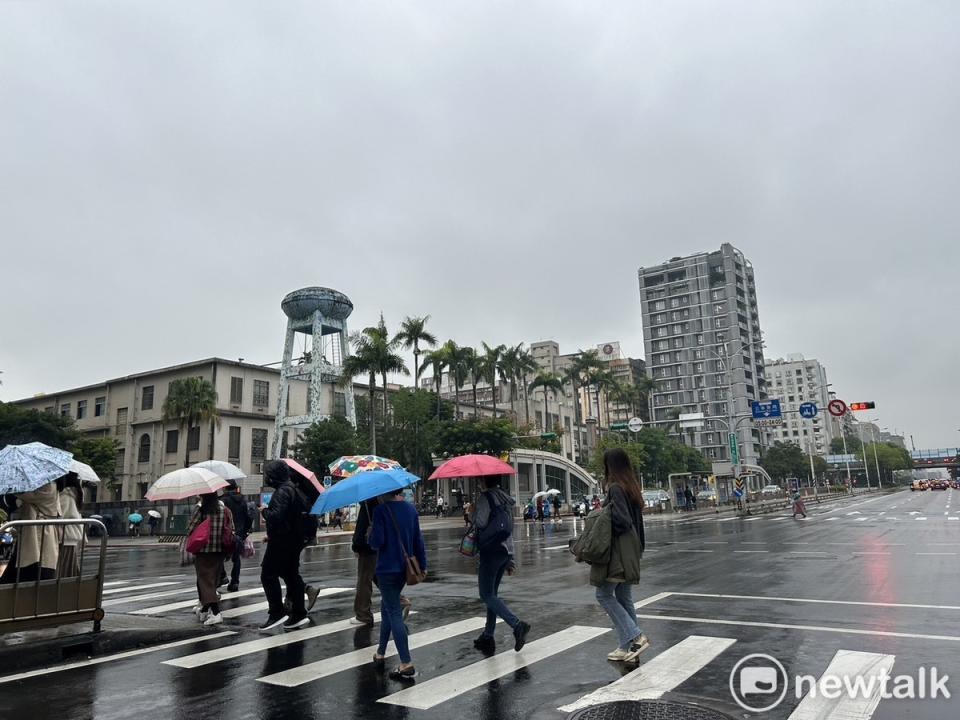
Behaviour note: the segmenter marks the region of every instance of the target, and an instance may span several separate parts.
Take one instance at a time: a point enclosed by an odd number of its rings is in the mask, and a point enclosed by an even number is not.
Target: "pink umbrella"
[[[438,479],[485,476],[494,475],[513,475],[517,472],[512,466],[495,457],[479,454],[471,454],[455,458],[443,463],[428,479]]]
[[[310,481],[311,483],[318,492],[322,494],[325,489],[314,473],[294,460],[289,458],[283,458],[282,461],[287,464],[290,470]]]

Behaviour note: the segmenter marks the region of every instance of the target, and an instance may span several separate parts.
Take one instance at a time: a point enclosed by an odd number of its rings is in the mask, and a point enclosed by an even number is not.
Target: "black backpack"
[[[478,548],[481,552],[493,549],[511,537],[513,532],[513,517],[505,505],[494,501],[491,494],[487,494],[486,498],[491,507],[488,521],[485,527],[479,530],[477,540]]]

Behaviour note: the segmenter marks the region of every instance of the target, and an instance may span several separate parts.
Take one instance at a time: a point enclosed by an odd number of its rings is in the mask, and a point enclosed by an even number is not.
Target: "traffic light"
[[[874,409],[875,407],[875,402],[869,401],[867,402],[859,402],[851,403],[849,407],[851,411],[858,411]]]

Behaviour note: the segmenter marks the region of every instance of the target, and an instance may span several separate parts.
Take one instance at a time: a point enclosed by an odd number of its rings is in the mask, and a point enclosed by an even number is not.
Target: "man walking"
[[[288,466],[280,460],[272,460],[264,465],[264,479],[266,484],[274,489],[270,502],[262,511],[267,530],[266,549],[262,562],[261,581],[269,606],[269,618],[259,627],[263,631],[268,631],[282,624],[285,629],[299,628],[309,623],[305,606],[304,583],[299,572],[299,560],[303,545],[302,514],[310,509],[302,507],[301,497],[290,477]],[[285,583],[290,607],[289,616],[285,613],[280,581],[281,577]]]
[[[229,486],[225,489],[222,501],[232,514],[236,539],[232,553],[232,565],[229,584],[227,590],[236,593],[239,589],[239,582],[241,567],[241,556],[244,544],[252,525],[252,520],[246,503],[235,480],[229,480]]]
[[[513,631],[515,641],[514,648],[518,653],[525,644],[531,625],[518,619],[497,594],[504,572],[512,574],[514,567],[513,554],[512,523],[514,500],[499,487],[500,476],[483,477],[484,490],[479,493],[475,506],[474,523],[478,531],[479,544],[478,551],[478,586],[480,599],[485,603],[487,610],[486,624],[483,632],[474,642],[475,647],[487,653],[493,653],[496,648],[494,634],[497,618],[501,618]]]

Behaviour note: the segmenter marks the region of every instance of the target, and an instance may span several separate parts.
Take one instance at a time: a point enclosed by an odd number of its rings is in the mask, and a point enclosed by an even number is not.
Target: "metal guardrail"
[[[79,519],[63,519],[12,520],[0,526],[0,533],[15,532],[18,536],[14,551],[10,561],[15,582],[0,583],[0,633],[27,630],[92,620],[94,632],[100,632],[103,616],[102,601],[107,543],[106,527],[99,520],[87,518]],[[24,529],[40,527],[39,559],[43,557],[44,546],[47,541],[45,529],[51,526],[58,528],[61,539],[63,529],[78,525],[83,529],[82,538],[76,547],[75,576],[70,568],[58,567],[54,579],[41,579],[39,563],[36,578],[22,580],[20,562],[22,545],[20,538]],[[86,532],[88,528],[97,528],[100,543],[96,573],[84,573],[84,561],[87,545],[93,543]],[[61,553],[66,546],[60,541],[59,548]]]

